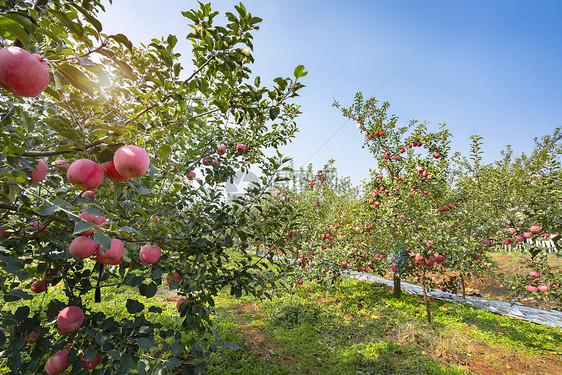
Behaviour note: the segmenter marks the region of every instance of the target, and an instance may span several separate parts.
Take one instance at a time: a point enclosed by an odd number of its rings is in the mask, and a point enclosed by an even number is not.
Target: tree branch
[[[73,147],[72,150],[56,151],[26,151],[20,155],[23,156],[34,157],[49,156],[62,155],[64,154],[73,153],[77,151],[83,151],[97,146],[103,143],[102,141],[96,141],[91,143],[84,145],[84,147]]]
[[[220,110],[219,108],[215,108],[217,109],[210,110],[205,112],[198,115],[193,116],[187,119],[187,121],[201,117],[207,115],[214,113]]]
[[[72,223],[72,221],[67,219],[60,218],[56,216],[52,215],[47,215],[41,214],[38,212],[34,210],[28,209],[22,209],[21,207],[4,204],[0,203],[0,209],[3,209],[17,213],[20,212],[26,215],[32,215],[49,218],[49,219],[63,223]]]

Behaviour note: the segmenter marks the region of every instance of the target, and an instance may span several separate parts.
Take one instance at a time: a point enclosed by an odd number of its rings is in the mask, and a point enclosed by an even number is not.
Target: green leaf
[[[184,348],[182,342],[178,340],[178,341],[173,342],[171,346],[171,350],[172,354],[178,356],[182,353]]]
[[[93,238],[94,242],[95,242],[101,246],[100,249],[103,255],[106,251],[110,249],[111,245],[111,238],[101,230],[95,230]]]
[[[7,145],[4,149],[4,154],[11,155],[21,155],[25,150],[24,148],[14,145]]]
[[[79,6],[73,2],[69,2],[69,4],[78,10],[90,24],[92,24],[98,32],[102,32],[102,26],[100,22],[94,17],[93,17],[92,13]]]
[[[93,222],[87,221],[80,221],[75,225],[73,235],[78,235],[83,232],[88,230],[96,226]]]
[[[160,146],[157,152],[159,158],[163,161],[165,161],[168,157],[171,152],[171,146],[168,144],[162,144],[164,145]]]
[[[70,140],[79,142],[83,139],[81,136],[71,124],[69,120],[61,116],[52,116],[54,117],[47,118],[42,121],[46,124],[60,135]]]
[[[94,359],[97,355],[97,351],[94,349],[90,349],[86,351],[82,359],[84,361],[90,361]]]
[[[299,65],[295,68],[294,72],[294,76],[297,78],[303,77],[307,75],[309,73],[305,71],[304,72],[304,67],[303,65]]]
[[[135,314],[140,312],[143,311],[145,306],[141,303],[135,300],[129,299],[127,299],[126,305],[127,311],[131,314]]]
[[[102,331],[97,333],[95,339],[97,344],[101,347],[104,345],[108,338],[106,333]]]
[[[49,9],[46,11],[53,15],[65,26],[75,34],[79,36],[81,39],[84,35],[84,31],[82,25],[69,19],[67,15],[64,12],[53,9]]]
[[[25,292],[22,290],[14,290],[4,294],[4,300],[7,302],[11,302],[20,300],[22,298],[25,300],[31,300],[33,297],[29,294]],[[5,266],[3,268],[6,270]],[[13,273],[15,272],[11,272],[9,273]],[[7,272],[9,272],[8,269]]]
[[[111,38],[120,43],[124,45],[130,50],[132,50],[133,46],[132,42],[123,34],[116,34],[114,35],[110,35],[109,38]]]
[[[0,28],[8,32],[21,41],[25,45],[29,45],[29,37],[27,32],[23,26],[19,23],[3,15],[0,15]]]
[[[278,107],[274,107],[270,109],[269,114],[271,120],[275,120],[278,116],[280,112],[280,108]]]
[[[133,70],[129,65],[124,62],[116,60],[115,61],[115,62],[119,67],[121,74],[122,72],[124,76],[132,80],[136,79],[135,78],[135,75]]]
[[[63,43],[59,37],[49,30],[47,29],[39,28],[37,29],[36,29],[35,33],[42,34],[46,36],[52,40],[53,41],[60,45],[64,44]]]
[[[39,214],[47,216],[47,215],[51,215],[59,209],[59,207],[55,205],[51,205],[50,203],[44,203],[40,210],[39,209]]]
[[[181,361],[178,358],[172,357],[165,362],[165,366],[168,370],[172,370],[180,365],[181,365]]]
[[[84,211],[93,215],[97,216],[97,217],[105,215],[104,214],[104,212],[99,209],[95,207],[89,206],[91,207],[87,207]]]
[[[123,354],[120,359],[120,365],[117,371],[117,374],[126,374],[130,373],[130,371],[128,371],[134,367],[136,363],[135,359],[131,356],[127,354]]]
[[[157,346],[157,344],[154,339],[153,339],[149,337],[138,337],[136,341],[138,346],[143,350],[148,351],[153,348]]]
[[[153,297],[156,293],[158,288],[156,284],[152,282],[153,283],[147,284],[143,284],[139,286],[139,293],[143,296],[149,298]]]
[[[71,85],[93,97],[94,95],[94,89],[91,81],[83,72],[71,65],[62,63],[58,67],[58,72],[62,74],[68,81]]]
[[[27,306],[20,306],[16,311],[14,315],[18,322],[22,322],[24,320],[28,317],[30,312],[30,308]]]
[[[155,306],[150,306],[148,310],[148,312],[152,313],[161,314],[163,310],[162,309],[162,308]]]
[[[222,346],[223,349],[230,349],[234,351],[236,351],[240,349],[240,346],[236,344],[229,342],[225,342]]]

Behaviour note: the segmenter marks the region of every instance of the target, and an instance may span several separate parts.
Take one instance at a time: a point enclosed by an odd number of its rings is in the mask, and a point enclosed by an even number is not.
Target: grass
[[[272,300],[260,300],[246,296],[236,299],[225,289],[215,300],[214,326],[221,334],[223,341],[233,342],[242,348],[236,351],[227,350],[207,367],[207,374],[273,375],[305,374],[455,374],[562,373],[562,328],[543,326],[498,315],[485,311],[441,301],[431,301],[431,310],[434,324],[427,324],[422,297],[405,295],[397,301],[387,286],[344,278],[337,287],[330,289],[309,282],[281,294]],[[160,314],[146,313],[148,319],[159,322],[166,328],[178,329],[181,322],[173,300],[176,296],[163,286],[154,298],[147,299],[139,295],[134,296],[146,306],[158,306],[164,311]],[[120,288],[104,288],[101,304],[93,304],[93,295],[85,295],[86,304],[95,311],[101,311],[118,319],[129,317],[124,304],[132,291]],[[53,298],[67,300],[60,289],[50,287],[49,292],[30,301],[20,301],[6,304],[5,308],[13,309],[25,305],[34,310],[46,305]],[[0,374],[6,371],[0,366]]]
[[[393,299],[388,288],[359,281],[344,280],[338,289],[329,291],[315,285],[306,285],[271,301],[237,300],[225,294],[216,299],[217,322],[221,330],[227,327],[231,337],[244,348],[245,356],[239,352],[213,368],[212,374],[241,374],[245,373],[280,374],[459,374],[480,373],[475,358],[481,358],[497,367],[497,371],[502,371],[517,363],[514,357],[521,360],[521,366],[541,366],[545,356],[552,358],[554,369],[550,373],[562,372],[562,361],[556,356],[562,354],[562,330],[513,319],[465,306],[435,300],[430,304],[435,323],[427,325],[421,297],[405,296],[399,300]],[[251,328],[264,334],[256,346]]]

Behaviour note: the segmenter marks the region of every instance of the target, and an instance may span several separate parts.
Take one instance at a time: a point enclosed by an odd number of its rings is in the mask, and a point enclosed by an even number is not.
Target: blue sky
[[[356,91],[362,91],[367,98],[376,93],[377,100],[390,102],[392,111],[404,122],[414,119],[435,125],[445,122],[453,134],[452,149],[468,154],[470,134],[479,134],[484,137],[484,159],[489,162],[498,159],[500,150],[510,143],[516,153],[529,152],[533,145],[533,138],[552,133],[562,122],[562,25],[559,21],[562,5],[560,1],[494,1],[404,0],[398,1],[368,0],[305,0],[250,0],[242,2],[252,14],[264,18],[259,30],[254,33],[254,71],[265,82],[279,76],[292,76],[293,68],[302,63],[310,73],[302,80],[306,86],[298,100],[303,112],[298,121],[299,132],[295,140],[281,151],[294,158],[295,167],[313,162],[316,170],[333,157],[340,176],[350,176],[355,184],[366,178],[376,162],[362,146],[363,139],[350,121],[325,146],[320,147],[346,121],[332,105],[334,98],[344,105],[350,105]],[[105,33],[125,33],[134,43],[147,42],[152,38],[175,34],[181,42],[178,47],[188,67],[191,58],[189,44],[183,37],[191,31],[180,11],[199,6],[195,0],[167,0],[157,3],[146,0],[115,0],[101,17]],[[238,1],[219,0],[211,3],[220,12],[233,11]],[[395,73],[394,77],[380,88]]]

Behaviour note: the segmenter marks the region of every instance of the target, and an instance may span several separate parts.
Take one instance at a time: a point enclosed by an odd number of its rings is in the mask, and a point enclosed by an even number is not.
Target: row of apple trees
[[[252,72],[252,35],[261,21],[240,4],[222,18],[208,3],[182,13],[189,25],[185,34],[192,45],[192,56],[182,56],[174,50],[178,38],[172,35],[135,47],[124,34],[106,35],[96,15],[106,10],[100,1],[36,0],[32,1],[7,1],[0,3],[0,86],[0,300],[0,340],[2,364],[13,374],[48,373],[145,374],[171,371],[202,372],[208,359],[234,346],[223,342],[218,334],[209,342],[213,299],[225,286],[236,296],[246,293],[261,296],[277,282],[272,272],[262,272],[267,256],[257,262],[244,255],[259,235],[265,245],[283,252],[286,242],[283,234],[296,216],[291,205],[269,193],[288,159],[271,151],[292,140],[299,108],[292,102],[303,85],[298,80],[307,73],[298,65],[291,78],[278,78],[267,87]],[[153,297],[161,284],[177,290],[180,330],[165,329],[151,319],[162,311],[157,307],[144,305],[130,292],[126,304],[128,318],[117,318],[95,307],[110,287],[130,288],[145,297]],[[261,170],[261,180],[234,200],[226,200],[222,188],[239,170]],[[265,237],[260,214],[266,210],[278,220],[269,222]],[[64,298],[43,298],[54,290],[64,290]],[[231,259],[231,247],[239,250],[244,256]],[[32,309],[21,301],[39,299]],[[168,353],[161,358],[153,353]]]
[[[405,278],[415,279],[423,285],[465,295],[465,284],[473,278],[497,274],[497,266],[490,258],[490,254],[506,246],[515,247],[523,253],[530,273],[522,275],[510,275],[500,280],[520,297],[542,298],[554,301],[561,297],[562,273],[547,262],[541,240],[551,239],[559,249],[562,215],[560,181],[562,173],[558,159],[561,153],[561,134],[559,128],[551,135],[536,140],[532,154],[515,157],[508,146],[500,160],[489,164],[483,163],[482,139],[478,136],[471,136],[470,154],[466,157],[450,149],[451,133],[443,123],[433,129],[430,124],[411,121],[403,125],[396,115],[390,115],[388,102],[380,104],[375,98],[365,99],[359,92],[349,109],[335,103],[345,117],[353,120],[373,158],[370,180],[364,184],[361,192],[326,191],[325,184],[318,184],[318,175],[313,175],[294,198],[304,212],[305,221],[310,228],[320,228],[300,247],[309,249],[297,259],[301,269],[299,278],[309,277],[331,281],[347,268],[393,277],[395,297],[401,297],[400,281]],[[425,294],[428,321],[431,316]]]

